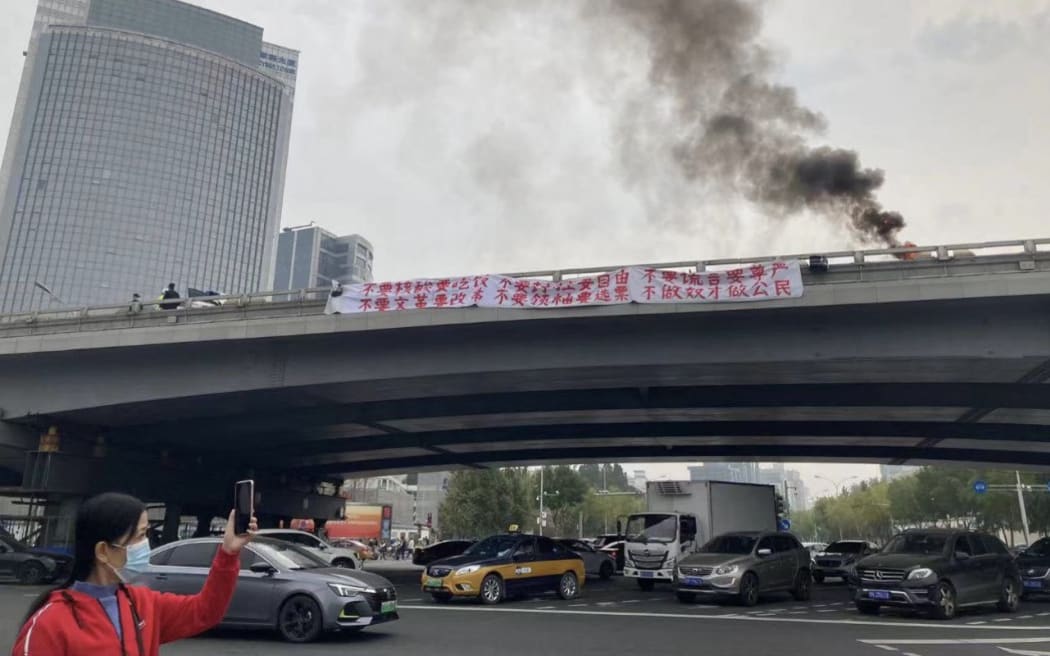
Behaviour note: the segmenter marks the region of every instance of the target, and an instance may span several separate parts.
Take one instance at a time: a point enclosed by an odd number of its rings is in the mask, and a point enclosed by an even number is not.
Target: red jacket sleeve
[[[66,648],[66,642],[64,634],[60,629],[61,621],[61,608],[55,608],[56,604],[49,602],[26,622],[20,631],[12,650],[12,656],[59,656],[70,653]]]
[[[194,595],[180,595],[152,592],[155,616],[159,626],[161,644],[193,636],[216,626],[222,619],[232,598],[239,572],[239,555],[229,555],[220,545],[201,593]]]

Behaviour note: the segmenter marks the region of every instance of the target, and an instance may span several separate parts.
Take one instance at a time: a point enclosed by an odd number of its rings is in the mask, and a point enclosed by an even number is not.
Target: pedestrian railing
[[[709,271],[774,260],[800,261],[806,286],[906,279],[1011,273],[1030,271],[1050,271],[1050,238],[1037,239],[810,253],[655,263],[639,265],[666,270]],[[127,328],[317,315],[323,312],[331,288],[311,288],[287,291],[267,291],[230,295],[135,301],[111,305],[48,309],[27,313],[0,315],[0,338],[7,337]],[[546,279],[556,281],[619,269],[623,264],[604,266],[532,271],[503,274],[515,278]]]

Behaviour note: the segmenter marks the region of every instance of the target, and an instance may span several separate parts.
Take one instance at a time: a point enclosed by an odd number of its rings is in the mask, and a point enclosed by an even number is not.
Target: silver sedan
[[[396,590],[386,578],[368,572],[336,568],[296,545],[259,537],[241,551],[241,568],[235,593],[221,624],[228,627],[261,627],[276,629],[284,639],[291,642],[310,642],[326,631],[355,631],[380,623],[398,619]],[[158,591],[193,595],[201,590],[220,542],[218,537],[178,541],[158,548],[151,554],[149,568],[132,581]]]
[[[590,576],[596,576],[604,580],[611,578],[616,570],[616,562],[611,554],[594,548],[581,540],[571,539],[560,539],[558,543],[581,556],[584,562],[586,574]]]

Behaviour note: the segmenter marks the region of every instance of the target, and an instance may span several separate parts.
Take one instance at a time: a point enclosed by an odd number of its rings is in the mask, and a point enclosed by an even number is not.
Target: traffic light
[[[778,519],[785,518],[789,512],[783,495],[777,492],[775,496],[775,509]]]

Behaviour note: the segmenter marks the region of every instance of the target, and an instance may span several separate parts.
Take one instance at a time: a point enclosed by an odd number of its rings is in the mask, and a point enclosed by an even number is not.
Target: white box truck
[[[629,515],[625,527],[624,576],[636,579],[640,588],[649,590],[659,581],[671,582],[674,578],[676,563],[686,555],[697,551],[712,538],[728,532],[741,531],[776,531],[777,526],[775,486],[768,485],[711,481],[655,481],[647,483],[647,512]]]

